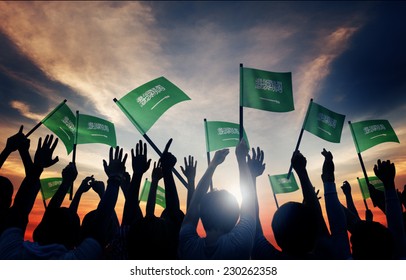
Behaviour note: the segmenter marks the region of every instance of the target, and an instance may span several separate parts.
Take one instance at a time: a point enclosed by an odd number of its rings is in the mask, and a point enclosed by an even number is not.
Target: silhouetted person
[[[180,233],[179,249],[180,259],[249,259],[254,241],[256,220],[255,207],[255,192],[252,177],[247,162],[247,158],[249,150],[243,139],[237,146],[235,150],[237,160],[239,168],[240,182],[240,187],[242,198],[241,209],[239,209],[238,203],[235,197],[226,190],[207,192],[214,172],[219,164],[223,163],[229,152],[229,149],[217,150],[206,171],[197,186],[188,210],[184,219]],[[199,219],[201,219],[206,234],[206,238],[201,238],[198,234],[196,229]]]

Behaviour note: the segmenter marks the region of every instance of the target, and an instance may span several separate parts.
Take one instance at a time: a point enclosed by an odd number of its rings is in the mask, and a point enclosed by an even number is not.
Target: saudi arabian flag
[[[114,124],[106,120],[92,116],[82,114],[78,114],[78,119],[77,144],[96,143],[106,144],[112,147],[116,147],[116,136]]]
[[[76,117],[70,109],[65,102],[63,102],[59,105],[41,121],[44,125],[54,133],[55,133],[58,138],[63,142],[66,148],[68,154],[70,154],[73,149],[74,142],[75,132]]]
[[[268,175],[272,189],[274,193],[274,194],[287,193],[293,192],[299,189],[298,185],[295,178],[294,174],[292,173],[288,180],[287,178],[287,174],[273,175],[272,176]]]
[[[239,129],[240,129],[239,124],[229,122],[217,121],[205,121],[206,137],[206,148],[207,152],[214,151],[229,147],[236,147],[240,141],[239,134],[240,134]],[[248,140],[245,130],[243,137],[246,141],[248,148],[249,146]]]
[[[395,132],[390,124],[388,120],[368,120],[366,121],[357,122],[353,123],[349,123],[356,148],[357,152],[360,153],[376,145],[386,142],[395,142],[399,143],[399,140]]]
[[[341,135],[345,118],[345,115],[339,114],[328,109],[314,102],[310,102],[309,106],[303,127],[303,129],[327,141],[335,143],[340,143]]]
[[[370,197],[370,194],[368,186],[365,178],[357,178],[360,188],[363,198],[364,199],[366,199]],[[384,191],[384,186],[382,182],[379,178],[375,176],[370,176],[372,177],[368,177],[368,180],[371,185],[376,189],[380,191]]]
[[[164,208],[166,207],[165,193],[165,189],[159,186],[157,186],[156,199],[156,203]],[[149,193],[150,192],[151,182],[146,179],[140,196],[140,200],[143,201],[147,202]]]
[[[57,177],[59,178],[45,178],[40,180],[41,188],[41,192],[43,200],[46,200],[53,197],[53,196],[59,188],[62,183],[62,180],[64,179]]]
[[[116,103],[133,124],[143,136],[153,125],[169,108],[178,103],[190,99],[183,91],[164,77],[160,77],[145,84],[131,91],[119,100],[115,100]]]
[[[240,102],[241,106],[257,109],[275,112],[288,112],[294,110],[294,106],[292,86],[292,77],[290,72],[282,73],[265,71],[256,69],[246,68],[242,68],[240,75],[242,75],[241,79],[241,98]]]

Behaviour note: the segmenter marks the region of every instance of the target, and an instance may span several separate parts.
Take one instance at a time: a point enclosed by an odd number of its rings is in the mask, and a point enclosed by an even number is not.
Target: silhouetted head
[[[295,202],[287,202],[277,209],[273,217],[272,223],[272,227],[275,239],[278,245],[279,245],[283,252],[292,257],[305,255],[311,253],[315,246],[317,235],[317,219],[312,210],[308,207],[301,203]]]
[[[233,229],[237,222],[239,217],[240,212],[239,205],[236,199],[232,194],[225,190],[216,190],[205,194],[201,201],[200,206],[200,217],[202,221],[203,226],[206,232],[212,230],[219,230],[227,233]]]
[[[388,228],[381,224],[376,222],[359,221],[354,227],[350,239],[351,244],[352,248],[352,255],[354,259],[363,260],[386,260],[394,258],[394,242],[393,237]]]
[[[13,190],[14,192],[13,186],[11,182],[8,178],[1,176],[0,177],[0,209],[6,209],[10,208],[12,202]]]
[[[56,243],[64,245],[68,249],[73,249],[77,244],[79,239],[80,233],[80,219],[77,213],[65,207],[58,208],[48,208],[45,212],[43,217],[40,223],[34,231],[33,234],[33,240],[41,245],[47,245]]]
[[[171,241],[169,232],[164,219],[153,216],[149,217],[149,216],[136,220],[130,227],[127,237],[127,250],[129,259],[161,260],[172,259],[174,254],[177,252],[171,252]]]
[[[102,222],[106,222],[105,227],[97,224],[99,222],[96,220],[97,208],[87,213],[83,218],[81,228],[81,241],[88,237],[93,237],[94,239],[97,235],[98,240],[99,238],[103,238],[99,241],[105,244],[109,243],[114,237],[116,233],[119,226],[116,216],[112,215],[110,219],[105,218]]]

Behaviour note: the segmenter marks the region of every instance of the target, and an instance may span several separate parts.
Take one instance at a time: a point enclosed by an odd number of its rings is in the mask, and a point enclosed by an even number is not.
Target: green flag
[[[76,118],[75,116],[65,102],[63,102],[58,106],[41,121],[46,127],[56,134],[59,139],[63,142],[66,148],[68,155],[73,149],[73,145],[74,143]]]
[[[95,143],[99,143],[106,144],[112,147],[116,147],[116,137],[114,124],[106,120],[89,115],[79,114],[78,119],[77,144]]]
[[[369,120],[365,121],[350,123],[350,127],[357,152],[360,153],[376,145],[386,142],[395,142],[399,143],[398,137],[390,124],[388,120]]]
[[[159,186],[157,186],[156,199],[156,203],[164,208],[166,207],[165,193],[165,189]],[[151,182],[146,179],[140,196],[140,200],[143,201],[147,202],[149,193],[150,192]]]
[[[293,173],[292,173],[288,180],[287,178],[287,174],[273,175],[272,176],[268,175],[272,189],[274,193],[275,194],[284,193],[288,193],[293,192],[299,189]]]
[[[243,68],[242,73],[241,98],[240,102],[241,106],[257,109],[275,112],[288,112],[294,110],[293,94],[292,89],[292,80],[290,72],[284,73],[271,72],[262,70],[247,68]]]
[[[314,102],[310,102],[309,106],[303,127],[307,131],[329,142],[338,143],[340,142],[345,116],[332,111]]]
[[[365,178],[357,178],[360,188],[363,198],[364,199],[366,199],[370,197],[370,194],[367,183]],[[384,191],[384,187],[383,183],[379,178],[375,176],[370,176],[372,177],[368,177],[368,180],[371,185],[376,189],[380,191]]]
[[[240,130],[239,124],[229,122],[217,121],[205,121],[206,139],[206,146],[207,152],[214,151],[229,147],[236,147],[239,142],[239,128]],[[249,146],[248,140],[245,130],[243,137],[246,141],[248,148]]]
[[[190,99],[183,91],[164,77],[159,77],[131,91],[119,100],[115,100],[119,107],[139,131],[141,134],[145,134],[161,116],[165,112],[174,105],[180,102]]]
[[[61,184],[63,179],[58,177],[59,178],[45,178],[40,180],[41,188],[41,193],[44,201],[45,200],[46,200],[53,197],[53,196],[59,188],[59,187]]]

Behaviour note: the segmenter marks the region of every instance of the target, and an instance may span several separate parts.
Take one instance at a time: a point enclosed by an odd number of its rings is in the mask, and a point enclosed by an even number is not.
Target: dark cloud
[[[338,103],[341,111],[349,115],[353,121],[364,115],[372,115],[378,118],[404,105],[406,100],[406,81],[404,77],[406,70],[406,17],[406,3],[401,2],[391,3],[379,4],[374,11],[371,19],[352,39],[349,49],[333,63],[331,73],[325,81],[320,100],[327,103],[337,99],[342,101]]]
[[[51,107],[55,105],[53,102],[57,102],[67,99],[75,102],[79,102],[75,96],[75,94],[70,87],[51,79],[35,64],[31,60],[21,53],[17,46],[4,34],[0,32],[0,95],[1,99],[0,106],[0,112],[1,118],[5,121],[18,121],[22,116],[19,111],[11,106],[11,101],[19,101],[29,106],[31,112],[40,115],[46,115]],[[30,121],[34,124],[36,122],[23,117],[24,121]]]

